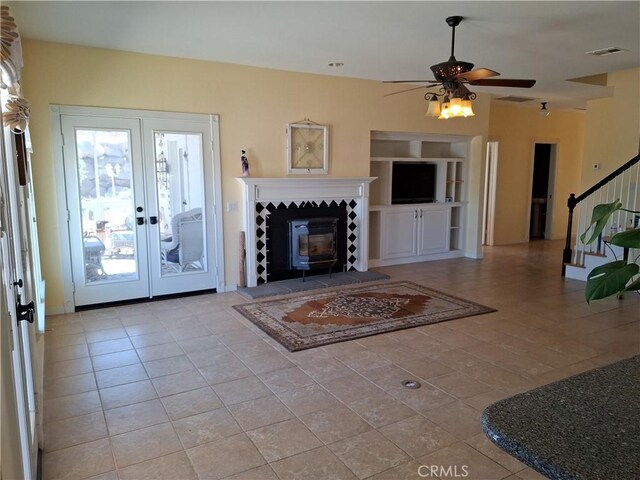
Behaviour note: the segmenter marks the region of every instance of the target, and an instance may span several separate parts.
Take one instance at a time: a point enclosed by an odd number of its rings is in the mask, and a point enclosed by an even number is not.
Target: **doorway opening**
[[[483,230],[483,245],[494,245],[494,236],[495,214],[498,162],[498,151],[499,143],[496,141],[491,141],[487,143],[486,166],[484,183]]]
[[[535,143],[534,147],[533,170],[532,175],[531,200],[529,230],[529,240],[551,239],[553,220],[553,207],[555,180],[556,145],[549,143]]]

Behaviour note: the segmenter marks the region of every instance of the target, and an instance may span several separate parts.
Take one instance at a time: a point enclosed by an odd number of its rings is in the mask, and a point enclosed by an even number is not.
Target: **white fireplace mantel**
[[[368,267],[368,255],[369,185],[377,177],[319,177],[297,178],[270,178],[238,177],[237,180],[243,184],[243,225],[246,241],[246,266],[247,286],[257,286],[257,269],[256,207],[258,204],[299,202],[304,201],[348,201],[355,200],[357,205],[354,209],[356,214],[357,238],[357,261],[354,266],[359,271],[366,271]]]

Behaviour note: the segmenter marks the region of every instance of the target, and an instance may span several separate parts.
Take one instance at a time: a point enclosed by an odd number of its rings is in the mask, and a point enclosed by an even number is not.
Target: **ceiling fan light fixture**
[[[475,116],[475,113],[473,112],[471,100],[469,98],[465,98],[462,102],[462,115],[465,117]]]
[[[452,117],[457,117],[462,115],[462,99],[458,97],[454,97],[450,99],[449,107],[450,113]]]
[[[425,116],[434,117],[438,118],[441,114],[441,108],[440,103],[435,95],[434,94],[428,102],[428,108],[426,114],[425,112]]]

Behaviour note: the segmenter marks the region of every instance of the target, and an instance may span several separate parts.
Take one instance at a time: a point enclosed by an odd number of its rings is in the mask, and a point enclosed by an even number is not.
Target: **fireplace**
[[[332,271],[364,271],[368,270],[369,184],[375,177],[353,177],[265,178],[239,177],[238,181],[243,185],[243,225],[246,238],[246,264],[247,286],[251,287],[263,283],[291,278],[301,277],[303,271],[290,269],[288,245],[288,221],[294,219],[329,217],[339,217],[337,237],[337,261]]]
[[[331,268],[337,263],[337,235],[338,217],[322,217],[317,218],[289,220],[289,268],[295,270],[302,270],[304,282],[304,271],[326,268],[331,276]]]

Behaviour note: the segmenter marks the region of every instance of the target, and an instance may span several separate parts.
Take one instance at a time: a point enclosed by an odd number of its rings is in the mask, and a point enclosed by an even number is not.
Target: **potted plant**
[[[620,299],[625,292],[640,290],[640,277],[635,278],[640,271],[640,266],[638,262],[640,258],[640,254],[634,257],[615,260],[595,268],[588,274],[585,295],[587,301],[602,299],[616,294]],[[600,204],[594,207],[590,225],[580,238],[584,244],[588,245],[599,239],[610,217],[617,211],[623,211],[639,215],[640,212],[623,208],[621,202],[617,200],[608,204]],[[632,249],[640,249],[640,228],[636,221],[632,227],[624,231],[618,232],[610,238],[604,240],[605,246],[614,252],[610,245],[622,247],[626,253],[624,257],[628,257]]]

